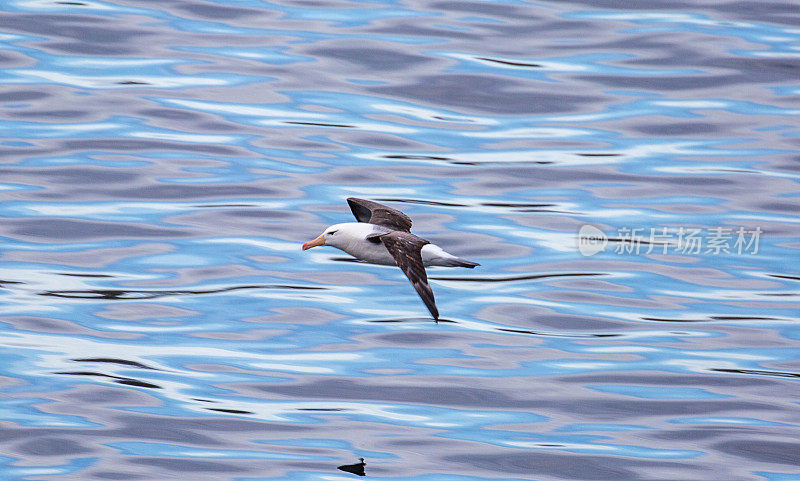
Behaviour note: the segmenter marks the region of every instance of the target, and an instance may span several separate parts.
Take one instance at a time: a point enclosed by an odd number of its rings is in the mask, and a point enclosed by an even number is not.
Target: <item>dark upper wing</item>
[[[439,316],[433,293],[429,285],[421,254],[421,248],[430,242],[408,233],[395,231],[381,236],[381,240],[398,265],[406,275],[432,315],[434,319],[438,320]]]
[[[412,221],[407,215],[397,210],[372,201],[355,198],[348,198],[347,201],[355,217],[359,222],[368,223],[384,226],[393,230],[410,232]]]

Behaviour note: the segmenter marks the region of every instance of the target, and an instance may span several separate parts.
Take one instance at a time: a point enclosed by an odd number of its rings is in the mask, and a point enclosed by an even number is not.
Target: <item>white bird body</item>
[[[383,243],[367,241],[368,236],[389,233],[390,229],[373,224],[361,223],[342,223],[330,226],[326,229],[325,244],[339,249],[360,260],[374,264],[396,266],[397,264],[394,258]],[[445,251],[437,245],[428,243],[421,248],[421,253],[424,266],[463,266],[463,260]],[[330,232],[336,233],[330,236]]]
[[[335,247],[360,260],[375,264],[398,266],[405,274],[433,317],[438,320],[439,316],[433,293],[430,287],[425,270],[425,266],[447,266],[473,268],[480,264],[449,254],[438,246],[411,233],[412,222],[410,218],[398,210],[371,201],[349,197],[347,201],[354,215],[359,222],[336,224],[328,227],[320,236],[302,245],[303,250],[325,245]]]

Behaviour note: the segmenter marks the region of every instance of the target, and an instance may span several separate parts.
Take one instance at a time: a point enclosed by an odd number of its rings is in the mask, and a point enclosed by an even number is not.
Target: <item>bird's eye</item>
[[[328,235],[332,235],[336,234],[337,230],[336,230],[329,232]]]

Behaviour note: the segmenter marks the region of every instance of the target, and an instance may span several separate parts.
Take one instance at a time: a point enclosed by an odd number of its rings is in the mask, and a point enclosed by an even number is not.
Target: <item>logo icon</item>
[[[579,230],[577,240],[577,248],[581,255],[588,257],[596,254],[604,250],[608,243],[608,237],[599,229],[593,225],[585,224]]]

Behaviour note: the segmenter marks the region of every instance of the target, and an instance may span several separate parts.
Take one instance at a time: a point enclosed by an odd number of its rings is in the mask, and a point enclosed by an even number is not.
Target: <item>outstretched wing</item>
[[[430,242],[410,234],[403,232],[394,231],[380,236],[381,240],[398,265],[408,278],[433,317],[438,321],[439,315],[433,293],[428,283],[427,276],[422,259],[421,252],[422,247]]]
[[[410,232],[412,221],[407,215],[397,210],[372,201],[355,198],[348,198],[347,201],[356,219],[360,222],[380,225],[396,231]]]

